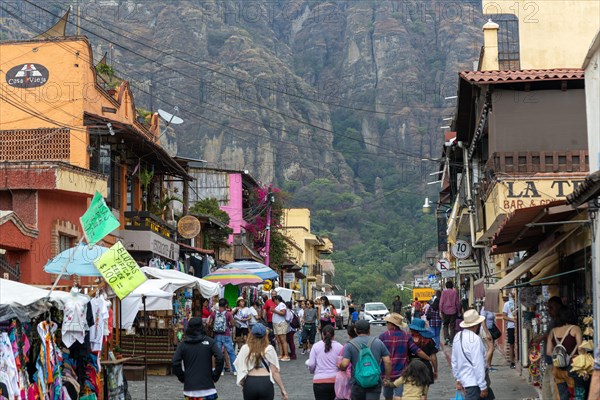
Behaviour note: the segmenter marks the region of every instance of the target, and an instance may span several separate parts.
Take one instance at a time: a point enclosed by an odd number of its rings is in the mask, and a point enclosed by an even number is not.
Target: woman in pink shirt
[[[335,381],[338,370],[338,358],[344,346],[334,340],[334,329],[332,325],[327,325],[322,329],[321,334],[323,340],[316,343],[312,348],[309,359],[306,362],[310,372],[314,374],[313,381],[313,389],[315,400],[335,400]]]

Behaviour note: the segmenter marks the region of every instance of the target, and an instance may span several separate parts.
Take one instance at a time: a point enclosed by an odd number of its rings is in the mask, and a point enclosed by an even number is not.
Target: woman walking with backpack
[[[286,336],[286,340],[289,347],[289,357],[291,361],[297,359],[296,352],[296,348],[294,338],[296,332],[300,326],[298,317],[294,311],[293,311],[291,302],[285,302],[287,308],[286,317],[286,321],[288,324],[288,328]]]
[[[314,374],[313,381],[313,389],[315,400],[334,400],[336,396],[335,393],[335,381],[338,370],[338,358],[343,350],[343,346],[334,339],[334,330],[333,326],[327,326],[321,331],[322,340],[315,344],[309,358],[306,362],[310,372]]]
[[[575,390],[576,383],[574,377],[570,376],[568,369],[572,359],[575,355],[579,346],[582,342],[582,333],[580,327],[571,323],[575,320],[572,310],[565,306],[561,306],[558,310],[555,321],[555,326],[548,335],[548,341],[546,349],[546,354],[552,357],[554,367],[552,371],[557,389],[561,400],[569,400],[571,396],[570,392]]]

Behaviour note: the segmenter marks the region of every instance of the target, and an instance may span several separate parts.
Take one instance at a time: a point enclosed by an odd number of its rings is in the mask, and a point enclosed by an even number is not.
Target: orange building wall
[[[51,276],[43,271],[43,267],[49,259],[56,255],[52,251],[52,243],[51,245],[53,222],[56,220],[69,221],[80,229],[79,219],[87,209],[88,200],[86,196],[77,196],[70,193],[65,193],[56,191],[42,191],[38,192],[38,238],[31,252],[31,257],[29,265],[22,265],[22,273],[21,282],[42,285],[47,285],[52,283]],[[75,238],[71,241],[76,245],[78,238]]]
[[[83,116],[85,112],[129,125],[139,126],[135,118],[136,114],[129,85],[123,82],[114,98],[102,89],[96,81],[95,66],[89,41],[84,37],[72,37],[53,41],[41,40],[0,43],[0,93],[14,104],[0,98],[0,129],[30,129],[64,127],[71,128],[70,153],[70,163],[83,168],[89,168],[89,158],[87,153],[88,139],[87,129],[83,124]],[[27,89],[11,87],[6,80],[6,72],[16,66],[27,63],[40,64],[47,68],[49,73],[48,81],[42,86]],[[146,131],[139,131],[151,140],[155,136]],[[43,115],[43,118],[32,117],[32,114]],[[160,137],[160,130],[157,126],[156,136]],[[105,111],[112,108],[116,113]],[[17,105],[26,110],[21,110]]]

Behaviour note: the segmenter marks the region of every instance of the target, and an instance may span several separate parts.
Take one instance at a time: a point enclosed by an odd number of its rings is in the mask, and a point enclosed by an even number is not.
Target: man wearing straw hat
[[[455,335],[452,351],[452,359],[451,363],[453,373],[456,379],[456,389],[463,391],[465,400],[494,400],[495,398],[493,391],[489,386],[489,380],[487,379],[485,354],[487,349],[478,333],[480,331],[481,323],[485,320],[485,316],[480,316],[476,310],[469,310],[464,313],[463,320],[459,326],[464,329]]]
[[[404,321],[404,317],[397,313],[391,313],[383,319],[387,322],[387,331],[378,336],[389,352],[392,365],[391,378],[392,382],[400,377],[408,361],[409,353],[417,356],[425,360],[430,361],[430,357],[425,354],[417,345],[413,340],[412,336],[406,332],[407,325]],[[384,398],[388,400],[401,397],[403,392],[403,386],[396,388],[386,386],[383,390]]]

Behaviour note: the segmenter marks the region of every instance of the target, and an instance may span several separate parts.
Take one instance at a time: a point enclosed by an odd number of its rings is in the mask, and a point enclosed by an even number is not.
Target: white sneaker
[[[237,376],[237,371],[234,371],[233,374],[235,376]]]

